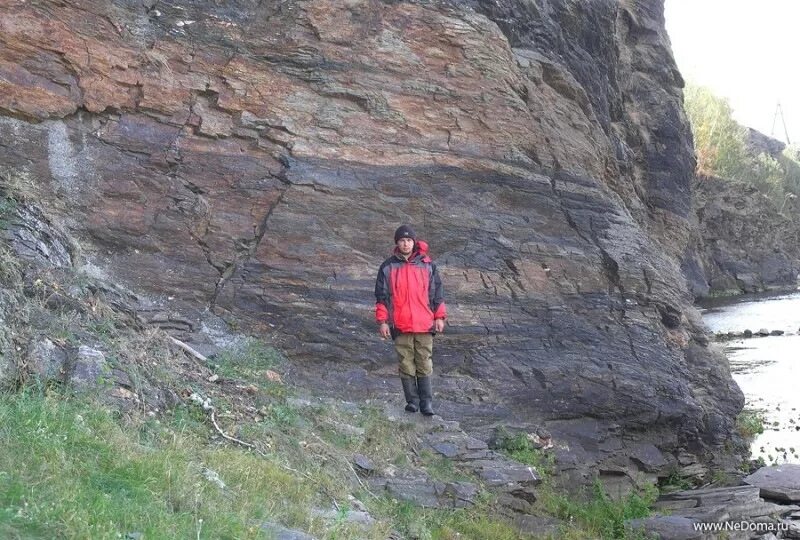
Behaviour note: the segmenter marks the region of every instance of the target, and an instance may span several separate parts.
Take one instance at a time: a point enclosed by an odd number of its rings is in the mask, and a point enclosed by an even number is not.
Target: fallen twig
[[[225,433],[216,421],[215,408],[208,399],[203,399],[198,393],[192,393],[190,399],[201,406],[202,409],[207,412],[215,430],[225,439],[238,444],[254,451],[263,457],[267,455],[253,444],[246,442]]]
[[[177,339],[172,336],[168,336],[171,341],[176,345],[189,354],[195,358],[207,364],[208,362],[208,358],[185,343]]]

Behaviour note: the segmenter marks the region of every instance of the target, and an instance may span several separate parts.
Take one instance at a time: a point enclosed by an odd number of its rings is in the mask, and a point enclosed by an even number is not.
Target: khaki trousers
[[[432,371],[432,357],[433,335],[430,333],[402,333],[397,335],[394,341],[394,345],[398,354],[399,366],[399,371],[401,376],[418,377],[426,377],[431,375]]]

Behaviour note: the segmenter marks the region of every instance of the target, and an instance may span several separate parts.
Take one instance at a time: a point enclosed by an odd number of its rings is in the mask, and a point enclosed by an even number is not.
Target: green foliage
[[[665,493],[670,492],[687,490],[693,487],[691,480],[685,477],[680,475],[677,471],[673,471],[664,479],[660,483],[660,490]]]
[[[765,154],[753,155],[748,151],[745,140],[745,129],[733,119],[731,107],[726,100],[715,95],[708,88],[688,84],[684,91],[684,106],[692,128],[697,159],[697,174],[715,176],[729,180],[752,184],[773,201],[781,212],[789,200],[800,195],[800,152],[795,148],[789,147],[777,158]]]
[[[540,475],[545,477],[551,475],[554,465],[554,456],[538,448],[536,448],[526,433],[518,433],[514,435],[501,431],[498,437],[498,449],[502,451],[514,460],[524,464],[532,466]]]
[[[764,421],[763,412],[756,410],[752,410],[744,409],[737,417],[736,423],[737,429],[741,436],[747,439],[753,439],[755,436],[764,432]]]
[[[472,539],[515,540],[523,536],[509,523],[497,517],[490,500],[478,500],[474,508],[466,509],[442,510],[422,508],[406,501],[398,501],[381,496],[374,503],[379,513],[390,516],[394,528],[404,538],[435,540],[449,540],[459,538]]]
[[[248,380],[264,381],[264,371],[280,365],[285,361],[282,355],[277,349],[266,345],[260,341],[252,338],[248,338],[223,350],[214,357],[214,369],[220,375],[231,378],[241,378]]]
[[[697,170],[700,174],[717,176],[729,179],[743,179],[747,171],[745,151],[744,130],[732,117],[732,110],[727,101],[715,95],[707,88],[688,84],[684,90],[684,105],[691,124],[697,157]]]
[[[105,408],[61,395],[30,392],[0,395],[0,477],[3,481],[0,491],[0,531],[7,538],[32,537],[109,538],[123,537],[129,532],[142,532],[145,538],[195,538],[202,529],[202,537],[257,538],[260,534],[255,520],[282,518],[286,523],[311,528],[309,516],[286,510],[313,502],[314,491],[308,483],[291,475],[271,461],[235,449],[208,446],[205,434],[179,419],[173,427],[151,421],[130,425]],[[202,477],[203,468],[213,469],[231,488],[222,490]]]
[[[640,493],[632,493],[623,498],[616,500],[607,495],[601,482],[596,479],[588,498],[572,497],[562,494],[549,493],[544,501],[549,511],[558,517],[566,521],[573,522],[583,528],[589,538],[618,539],[636,538],[637,534],[625,529],[625,521],[649,516],[651,512],[650,508],[657,498],[658,490],[653,486],[649,486]]]
[[[313,509],[329,507],[333,498],[343,508],[348,488],[339,473],[353,474],[343,463],[337,470],[330,467],[336,458],[325,449],[301,443],[273,449],[266,457],[235,446],[209,443],[210,431],[205,413],[198,407],[180,407],[159,419],[123,416],[85,398],[76,398],[54,392],[29,390],[15,394],[0,395],[0,538],[124,538],[128,533],[139,532],[146,538],[268,538],[259,524],[268,521],[307,531],[317,537],[348,539],[380,539],[388,537],[394,512],[381,513],[384,503],[367,502],[376,523],[366,528],[338,519],[328,523],[316,516]],[[444,511],[430,515],[432,531],[451,518]],[[467,511],[458,521],[464,524],[490,519]],[[225,483],[224,489],[207,477],[210,470]],[[291,436],[314,436],[310,431],[302,433],[293,426]],[[496,537],[513,538],[508,534]]]

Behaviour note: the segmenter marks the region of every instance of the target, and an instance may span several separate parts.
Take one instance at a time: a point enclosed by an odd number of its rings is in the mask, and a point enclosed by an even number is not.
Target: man
[[[402,224],[394,234],[395,245],[394,254],[380,266],[375,285],[376,307],[376,320],[379,325],[379,334],[384,338],[392,337],[399,360],[399,372],[407,404],[405,410],[409,412],[420,412],[427,416],[433,415],[431,382],[433,334],[443,332],[446,315],[442,284],[436,266],[427,255],[428,244],[423,241],[418,241],[412,227]]]

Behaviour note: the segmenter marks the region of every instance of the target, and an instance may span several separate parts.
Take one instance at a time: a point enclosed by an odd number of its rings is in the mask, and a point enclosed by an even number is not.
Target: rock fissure
[[[276,201],[270,207],[259,222],[252,239],[242,240],[241,243],[244,249],[239,250],[234,261],[228,264],[220,274],[220,279],[216,282],[214,292],[209,303],[209,308],[213,310],[216,305],[217,299],[228,281],[238,268],[247,263],[255,253],[268,229],[268,222],[273,213],[282,203],[285,195],[292,186],[286,186],[279,194]]]

